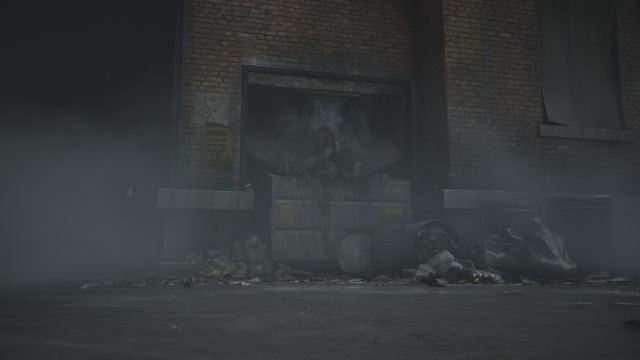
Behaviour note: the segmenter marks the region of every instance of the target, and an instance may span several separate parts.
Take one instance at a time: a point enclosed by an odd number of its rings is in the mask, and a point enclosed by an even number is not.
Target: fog
[[[160,242],[160,218],[154,208],[156,188],[168,183],[168,161],[171,149],[169,132],[170,124],[175,18],[175,1],[140,1],[133,5],[124,1],[89,2],[72,2],[58,3],[2,4],[3,42],[2,95],[0,99],[2,187],[2,240],[0,244],[0,280],[7,282],[43,282],[64,278],[87,278],[108,272],[147,267],[157,261]]]
[[[162,245],[162,213],[155,209],[157,188],[170,186],[169,166],[172,155],[172,89],[174,72],[175,0],[136,1],[116,1],[51,3],[3,4],[0,12],[7,17],[2,23],[3,58],[0,106],[0,163],[2,171],[0,213],[0,281],[11,283],[41,283],[63,279],[83,279],[123,271],[152,269],[159,259]],[[496,189],[586,193],[609,193],[614,196],[614,238],[610,242],[615,254],[611,262],[623,272],[640,272],[639,188],[636,177],[622,173],[594,176],[593,171],[582,173],[569,167],[558,169],[542,169],[539,159],[512,151],[514,146],[513,134],[496,130],[492,135],[494,141],[505,145],[501,154],[478,154],[470,160],[494,164],[494,155],[510,167],[488,166],[483,177],[500,179],[489,187]],[[337,127],[337,122],[317,123],[340,115],[335,100],[317,99],[308,102],[309,123]],[[392,160],[374,154],[379,163],[371,172],[392,164],[402,151],[395,143],[383,144]],[[255,154],[265,140],[259,133],[250,135]],[[601,149],[614,156],[619,153],[614,144]],[[352,133],[354,150],[364,147]],[[286,118],[287,114],[278,114],[274,118]]]

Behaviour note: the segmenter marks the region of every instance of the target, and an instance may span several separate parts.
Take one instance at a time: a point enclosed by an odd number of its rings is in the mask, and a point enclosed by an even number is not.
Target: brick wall
[[[636,145],[629,150],[636,156],[632,158],[633,165],[629,167],[625,185],[636,187],[636,193],[640,194],[640,186],[637,185],[640,181],[637,177],[640,166],[640,146],[637,145],[640,141],[640,2],[631,0],[619,0],[618,11],[618,43],[620,63],[623,109],[626,128],[633,131],[636,141]],[[621,159],[622,167],[627,159]]]
[[[186,67],[182,142],[180,160],[181,187],[228,189],[236,187],[239,169],[239,139],[241,87],[241,65],[257,65],[401,79],[410,78],[412,69],[412,58],[409,0],[188,0],[187,5],[187,34],[185,63]],[[231,169],[206,169],[201,162],[201,139],[203,119],[231,126],[235,139],[234,163]]]
[[[635,143],[540,137],[537,128],[543,121],[536,0],[321,0],[307,1],[285,0],[188,0],[183,110],[179,161],[180,187],[228,189],[238,187],[241,65],[256,65],[416,80],[416,152],[418,188],[427,191],[431,185],[456,188],[516,190],[576,190],[609,191],[624,183],[632,187],[640,176],[640,6],[635,0],[618,0],[618,41],[625,128],[634,132]],[[234,160],[232,169],[208,169],[200,162],[202,125],[205,120],[219,122],[232,127],[235,140]]]
[[[443,0],[446,82],[450,160],[449,187],[461,188],[498,189],[576,190],[584,184],[584,190],[608,190],[628,178],[637,178],[640,171],[639,75],[640,52],[639,47],[640,37],[638,7],[633,0],[618,0],[619,12],[618,38],[624,107],[625,127],[635,132],[636,143],[611,142],[539,137],[537,128],[543,121],[539,59],[539,44],[535,0]]]
[[[435,187],[447,187],[449,152],[448,146],[447,105],[445,79],[444,37],[443,16],[443,0],[425,0],[416,2],[414,28],[414,47],[416,59],[415,66],[415,112],[416,148],[415,190],[419,193],[427,193]]]

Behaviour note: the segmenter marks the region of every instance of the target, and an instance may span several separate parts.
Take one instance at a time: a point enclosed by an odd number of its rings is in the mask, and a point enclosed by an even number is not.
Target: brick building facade
[[[179,134],[177,181],[181,187],[219,189],[239,188],[241,124],[242,65],[317,71],[413,81],[416,142],[416,188],[426,192],[432,186],[467,189],[514,190],[563,190],[610,191],[622,185],[632,185],[640,172],[640,20],[638,4],[632,0],[617,0],[617,43],[624,117],[623,130],[599,131],[575,129],[557,131],[544,125],[540,68],[540,42],[536,1],[441,0],[313,1],[274,0],[270,1],[242,1],[190,0],[185,3],[184,26],[177,47],[182,49],[180,99],[178,106]],[[207,168],[202,162],[203,124],[208,121],[220,122],[233,130],[233,166],[222,169]]]
[[[586,138],[544,137],[542,90],[540,71],[540,41],[535,0],[507,1],[446,1],[442,1],[444,24],[444,63],[446,83],[447,119],[449,139],[449,186],[456,188],[477,188],[564,191],[580,188],[584,191],[609,191],[623,184],[632,185],[640,172],[640,131],[639,112],[640,28],[638,3],[633,1],[617,1],[617,41],[623,105],[623,129],[628,130],[622,137],[632,141],[602,141]],[[605,140],[613,140],[616,136],[605,136]]]
[[[258,84],[278,72],[270,81],[294,86],[309,84],[335,90],[384,88],[388,81],[409,87],[410,118],[404,126],[411,142],[407,150],[414,195],[414,218],[431,216],[419,208],[436,199],[436,208],[451,212],[445,220],[459,227],[460,236],[476,242],[481,219],[476,196],[467,190],[511,191],[520,193],[566,193],[613,194],[616,222],[613,226],[620,253],[628,254],[627,264],[634,267],[639,249],[636,243],[640,172],[640,4],[635,0],[588,1],[596,6],[611,6],[611,63],[615,69],[606,69],[615,81],[600,89],[620,111],[615,127],[601,128],[561,124],[564,119],[550,118],[545,84],[543,20],[540,3],[556,5],[548,0],[267,0],[183,0],[176,46],[175,126],[173,188],[241,191],[246,182],[247,100],[247,69],[265,69]],[[192,216],[178,216],[167,222],[168,236],[164,242],[180,244],[185,237],[208,239],[212,230],[229,236],[238,225],[233,213],[195,221]],[[476,204],[474,210],[445,205],[438,189],[451,189]],[[597,98],[569,101],[587,105],[601,100]],[[580,0],[563,0],[578,9],[583,5]],[[334,84],[323,83],[320,78],[333,78]],[[201,234],[185,236],[183,230]],[[286,79],[289,71],[297,80]],[[599,15],[591,9],[592,18]]]
[[[413,62],[411,42],[411,10],[407,1],[363,1],[300,1],[288,0],[266,1],[187,1],[185,23],[186,37],[180,37],[185,41],[182,131],[180,161],[180,183],[186,187],[224,189],[237,188],[240,166],[241,74],[243,65],[285,68],[400,79],[408,79],[412,73]],[[206,115],[202,115],[203,108],[215,113],[218,118],[213,119],[231,127],[236,138],[233,167],[227,170],[207,169],[201,166],[201,131]]]

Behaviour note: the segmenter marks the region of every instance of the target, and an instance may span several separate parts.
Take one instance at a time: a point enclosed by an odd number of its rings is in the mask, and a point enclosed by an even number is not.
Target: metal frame
[[[253,73],[272,74],[347,81],[368,82],[396,85],[406,88],[408,99],[410,103],[408,108],[409,114],[405,120],[403,125],[405,129],[405,140],[408,142],[406,151],[415,153],[416,134],[415,129],[416,120],[415,115],[415,85],[413,81],[409,80],[377,77],[329,72],[277,67],[266,67],[254,65],[242,65],[241,76],[241,118],[239,132],[240,130],[240,146],[239,173],[240,187],[246,182],[246,146],[244,134],[248,108],[248,96],[249,74]],[[408,154],[411,159],[410,179],[413,181],[415,176],[415,163],[416,159],[415,155]]]

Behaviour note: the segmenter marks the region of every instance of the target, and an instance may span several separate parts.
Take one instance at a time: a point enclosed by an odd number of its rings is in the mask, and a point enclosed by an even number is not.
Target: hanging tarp
[[[622,128],[621,102],[617,60],[616,31],[616,9],[615,2],[608,0],[538,0],[538,11],[540,34],[541,61],[543,96],[547,117],[550,122],[571,126],[595,128]]]

